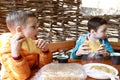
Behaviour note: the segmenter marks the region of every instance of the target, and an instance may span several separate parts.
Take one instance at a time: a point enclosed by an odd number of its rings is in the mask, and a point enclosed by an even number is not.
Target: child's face
[[[103,39],[107,37],[107,33],[106,35],[107,31],[107,26],[109,25],[104,25],[106,24],[102,25],[97,29],[97,30],[94,35],[95,37],[99,39]]]
[[[22,29],[22,31],[25,36],[25,37],[29,37],[35,40],[37,39],[38,32],[38,28],[39,26],[37,20],[37,18],[33,17],[29,17],[26,22],[26,26]]]

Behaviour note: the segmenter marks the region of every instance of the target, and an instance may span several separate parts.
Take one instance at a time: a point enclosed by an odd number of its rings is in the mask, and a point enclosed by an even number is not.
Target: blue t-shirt
[[[70,58],[74,59],[85,58],[87,55],[76,56],[76,53],[79,48],[84,42],[85,41],[87,36],[91,34],[89,32],[88,34],[84,34],[80,37],[78,39],[76,42],[76,43],[75,47],[70,55]],[[106,47],[107,52],[111,53],[110,54],[114,52],[114,51],[107,38],[103,39],[99,39],[99,40],[101,44],[105,44],[105,49]],[[98,53],[98,55],[99,55],[99,54]]]

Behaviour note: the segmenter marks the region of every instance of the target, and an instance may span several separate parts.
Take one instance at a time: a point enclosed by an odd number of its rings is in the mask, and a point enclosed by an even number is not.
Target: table
[[[116,65],[112,64],[112,60],[110,59],[104,59],[106,60],[100,62],[98,63],[102,63],[113,66],[114,67],[119,71],[119,74],[118,74],[120,77],[120,65]],[[82,64],[86,64],[87,63],[83,63],[80,59],[69,59],[68,62],[71,63],[78,63],[84,65]],[[89,77],[88,76],[86,80],[97,80],[95,79]],[[94,61],[93,60],[93,62],[94,62]]]

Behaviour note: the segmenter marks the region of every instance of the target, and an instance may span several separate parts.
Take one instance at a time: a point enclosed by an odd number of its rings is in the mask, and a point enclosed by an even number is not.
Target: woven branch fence
[[[38,18],[40,24],[39,31],[40,31],[38,37],[41,38],[48,40],[50,42],[62,41],[69,40],[74,40],[78,39],[78,37],[85,33],[87,33],[87,25],[86,27],[87,22],[92,16],[83,16],[82,11],[80,7],[81,3],[81,0],[0,0],[0,34],[4,33],[9,32],[9,31],[6,26],[5,21],[6,16],[8,12],[10,12],[14,10],[28,10],[35,11],[36,14]],[[109,22],[110,26],[109,26],[107,34],[108,34],[108,38],[109,40],[119,42],[120,40],[120,15],[102,15],[104,16],[99,16],[104,18]],[[60,54],[58,53],[62,51],[58,51],[54,53],[53,54],[53,60],[55,57]],[[71,50],[63,51],[61,52],[64,52],[69,55],[70,54],[72,49]],[[90,9],[88,13],[91,12]]]
[[[39,28],[40,31],[38,37],[41,38],[48,40],[49,42],[60,41],[75,39],[75,40],[81,35],[87,32],[87,25],[86,27],[87,22],[92,16],[83,16],[81,10],[80,6],[81,4],[81,0],[0,0],[0,34],[7,32],[9,32],[9,31],[6,26],[5,22],[6,14],[11,11],[16,10],[28,10],[35,11],[41,26]],[[110,27],[109,25],[108,32],[108,36],[109,40],[116,41],[120,41],[120,15],[103,15],[105,16],[100,16],[102,17],[109,21]]]

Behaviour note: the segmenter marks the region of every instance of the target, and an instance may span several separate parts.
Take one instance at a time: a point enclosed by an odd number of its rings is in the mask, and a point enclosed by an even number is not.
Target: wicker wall
[[[7,13],[13,10],[30,10],[35,11],[38,17],[39,21],[41,25],[39,35],[40,38],[42,38],[46,39],[51,42],[56,41],[62,41],[72,39],[76,39],[82,34],[87,32],[87,29],[86,24],[89,19],[94,16],[82,16],[82,14],[80,8],[81,0],[0,0],[0,33],[7,32],[8,32],[8,28],[7,30],[5,23],[5,19],[6,13]],[[115,16],[108,16],[104,15],[106,16],[101,16],[108,20],[110,24],[110,27],[108,29],[108,36],[110,40],[119,41],[120,41],[120,35],[119,37],[120,31],[120,15]]]

